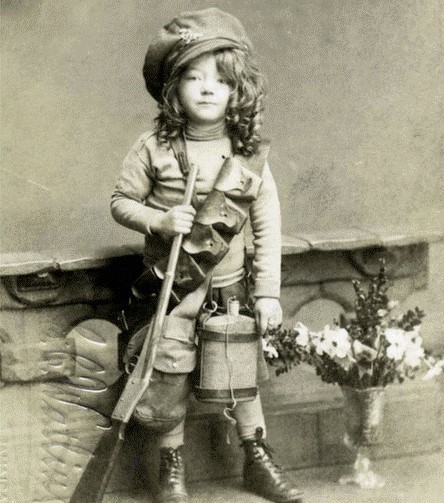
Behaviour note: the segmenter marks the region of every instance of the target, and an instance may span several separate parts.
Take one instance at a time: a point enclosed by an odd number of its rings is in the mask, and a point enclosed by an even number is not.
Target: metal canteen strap
[[[219,233],[209,225],[204,225],[196,221],[193,225],[191,232],[187,237],[182,246],[183,250],[194,257],[199,262],[202,260],[214,265],[218,264],[227,253],[229,249],[229,247],[227,243]]]

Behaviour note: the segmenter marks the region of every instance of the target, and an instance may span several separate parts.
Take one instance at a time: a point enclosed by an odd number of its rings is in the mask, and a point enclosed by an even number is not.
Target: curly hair
[[[223,49],[214,52],[217,68],[222,77],[226,80],[231,90],[225,117],[227,132],[231,140],[233,152],[248,157],[255,153],[261,141],[260,132],[262,122],[263,102],[265,95],[265,81],[254,61],[247,57],[245,52],[239,49]],[[158,105],[160,112],[156,119],[157,140],[161,143],[167,143],[181,134],[187,122],[187,118],[179,102],[177,93],[180,80],[186,68],[182,66],[166,82],[163,89],[162,100]]]

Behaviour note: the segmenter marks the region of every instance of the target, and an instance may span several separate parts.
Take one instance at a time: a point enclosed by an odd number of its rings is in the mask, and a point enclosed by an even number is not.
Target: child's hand
[[[264,335],[267,329],[278,328],[282,323],[282,309],[279,300],[276,298],[261,297],[256,300],[254,308],[257,327],[261,335]]]
[[[196,211],[191,205],[178,205],[158,217],[151,225],[151,230],[165,236],[170,237],[180,234],[189,234],[195,217]]]

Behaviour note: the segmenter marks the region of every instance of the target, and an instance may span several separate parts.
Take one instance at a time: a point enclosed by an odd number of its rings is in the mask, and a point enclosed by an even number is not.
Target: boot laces
[[[256,437],[254,443],[254,458],[261,461],[269,467],[271,471],[278,475],[282,474],[282,468],[273,460],[273,456],[274,450],[263,438],[263,428],[257,428],[256,433]]]
[[[255,459],[261,461],[271,469],[269,470],[273,472],[277,475],[280,475],[282,473],[282,469],[273,459],[272,454],[274,451],[269,445],[264,442],[257,444],[258,449],[255,449],[254,455]]]
[[[168,477],[172,483],[176,483],[180,482],[181,478],[182,468],[182,460],[180,452],[177,449],[169,448],[163,453],[162,461],[166,472],[170,476]]]

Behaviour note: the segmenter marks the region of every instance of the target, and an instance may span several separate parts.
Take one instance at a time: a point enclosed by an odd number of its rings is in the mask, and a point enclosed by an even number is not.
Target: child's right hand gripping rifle
[[[158,215],[150,224],[150,228],[152,232],[158,232],[165,240],[178,234],[189,234],[197,211],[190,205],[177,205],[172,208],[163,214]]]

